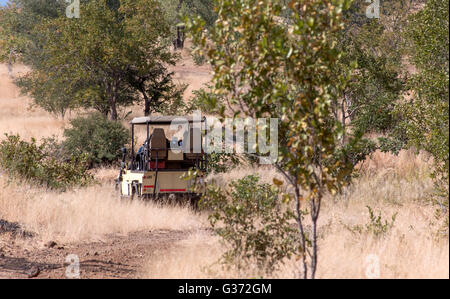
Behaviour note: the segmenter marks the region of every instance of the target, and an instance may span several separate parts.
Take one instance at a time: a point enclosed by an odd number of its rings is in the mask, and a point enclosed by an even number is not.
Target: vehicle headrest
[[[190,130],[185,132],[183,140],[183,149],[185,153],[201,153],[202,149],[202,145],[201,130],[198,128],[190,128]],[[189,131],[189,135],[188,137],[188,133]]]
[[[154,128],[151,136],[150,143],[151,155],[154,156],[158,155],[159,158],[165,158],[166,156],[167,146],[167,142],[164,130],[161,128]]]

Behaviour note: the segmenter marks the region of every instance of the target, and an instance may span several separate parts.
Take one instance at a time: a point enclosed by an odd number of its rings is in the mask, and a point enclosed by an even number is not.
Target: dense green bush
[[[68,159],[62,160],[57,158],[50,152],[45,151],[49,148],[50,141],[44,140],[39,146],[34,138],[29,142],[21,140],[19,135],[10,135],[6,134],[6,139],[0,143],[0,168],[5,171],[12,177],[33,181],[52,189],[65,189],[72,186],[83,186],[89,184],[93,180],[92,176],[88,173],[88,156],[84,154],[76,156],[72,154]]]
[[[209,185],[206,194],[200,204],[212,211],[209,217],[213,229],[222,239],[229,249],[221,258],[225,265],[234,266],[240,271],[250,265],[257,265],[262,274],[269,274],[278,267],[283,260],[298,251],[298,240],[297,231],[293,225],[295,223],[293,214],[281,200],[277,188],[268,184],[260,184],[258,176],[251,175],[239,180],[231,182],[226,190]]]
[[[342,150],[345,155],[346,159],[354,166],[363,161],[371,154],[376,151],[377,147],[376,143],[370,139],[364,138],[359,139],[358,137],[351,141],[351,142],[343,147]]]
[[[119,122],[109,120],[98,112],[85,117],[80,117],[75,119],[70,122],[71,128],[65,130],[64,133],[65,138],[64,145],[66,151],[71,154],[78,155],[84,153],[88,153],[91,160],[94,164],[111,163],[117,160],[121,155],[120,150],[129,140],[129,131]]]
[[[400,150],[406,148],[406,143],[400,139],[399,138],[383,137],[379,137],[378,140],[378,147],[381,152],[388,152],[397,155],[399,154]]]

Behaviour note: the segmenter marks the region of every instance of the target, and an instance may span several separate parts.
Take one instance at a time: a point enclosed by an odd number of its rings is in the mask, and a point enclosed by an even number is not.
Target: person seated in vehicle
[[[144,154],[145,142],[138,150],[136,156],[137,170],[142,170],[143,168],[144,158]]]

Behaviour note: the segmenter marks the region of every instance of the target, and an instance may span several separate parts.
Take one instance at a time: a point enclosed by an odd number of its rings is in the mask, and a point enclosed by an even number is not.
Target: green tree
[[[362,1],[353,1],[349,10],[345,11],[345,30],[338,35],[338,46],[343,56],[341,68],[346,68],[353,62],[357,62],[357,67],[352,73],[352,77],[335,109],[335,118],[339,119],[344,129],[341,143],[346,144],[346,134],[354,134],[381,133],[387,137],[379,138],[379,145],[371,148],[396,152],[406,145],[407,139],[400,125],[401,119],[394,109],[406,90],[406,83],[408,75],[403,61],[404,53],[404,39],[401,32],[407,23],[407,18],[418,1],[410,0],[394,0],[382,4],[380,18],[369,19],[365,16],[367,4]],[[365,155],[361,155],[361,159],[365,159]]]
[[[185,84],[175,84],[172,78],[174,74],[173,72],[169,72],[163,64],[156,61],[149,73],[140,75],[133,69],[129,71],[127,81],[131,87],[137,90],[141,94],[144,99],[144,114],[147,116],[154,112],[167,112],[171,110],[176,110],[183,106],[183,94],[187,87]]]
[[[410,140],[410,144],[429,152],[434,158],[435,171],[433,175],[438,189],[442,195],[439,201],[448,223],[449,171],[449,38],[448,34],[449,28],[449,15],[448,0],[428,0],[424,8],[412,16],[406,32],[406,36],[409,43],[411,63],[415,66],[416,70],[409,83],[413,92],[412,97],[399,107],[404,116],[405,120],[403,124]]]
[[[0,38],[0,61],[8,61],[10,64],[17,60],[29,64],[37,63],[35,56],[40,50],[41,45],[40,41],[41,35],[33,30],[43,19],[52,19],[63,15],[66,4],[63,0],[11,0],[6,7],[0,7]]]
[[[7,61],[11,71],[14,62],[20,62],[29,66],[33,69],[44,69],[39,73],[33,73],[26,77],[16,78],[16,84],[20,87],[23,93],[32,93],[34,100],[34,104],[41,106],[47,111],[64,116],[67,110],[75,107],[74,102],[71,96],[67,94],[61,86],[67,85],[66,82],[61,83],[61,80],[57,80],[44,84],[46,71],[45,65],[48,58],[43,49],[46,43],[46,37],[43,31],[37,29],[44,20],[49,20],[64,16],[65,8],[67,4],[61,0],[13,0],[4,8],[0,8],[0,21],[1,25],[0,30],[0,61]],[[55,76],[56,79],[62,78]]]
[[[272,117],[280,119],[279,132],[279,156],[275,164],[290,184],[293,192],[284,196],[292,196],[296,204],[296,215],[301,249],[299,253],[302,263],[300,272],[303,277],[315,277],[318,259],[317,224],[323,198],[329,192],[333,193],[339,190],[351,168],[343,155],[338,154],[342,128],[334,118],[332,113],[333,103],[339,99],[349,77],[349,72],[338,67],[341,56],[336,46],[335,35],[343,29],[342,11],[350,5],[348,0],[301,0],[289,2],[289,19],[284,18],[287,8],[282,6],[282,1],[256,0],[244,0],[234,1],[216,0],[218,18],[214,27],[205,33],[205,22],[196,18],[190,26],[198,53],[206,55],[213,68],[213,96],[208,98],[212,106],[223,115],[231,111],[235,116]],[[306,205],[312,222],[311,234],[306,233],[303,216]]]
[[[182,17],[185,16],[193,17],[200,16],[205,22],[207,27],[210,28],[214,23],[217,17],[217,16],[214,10],[214,1],[210,0],[166,0],[161,2],[165,12],[165,13],[171,25],[172,34],[175,38],[176,34],[176,26],[183,21]]]
[[[63,115],[67,109],[82,107],[95,109],[115,120],[118,116],[118,108],[144,100],[145,114],[150,113],[152,105],[158,107],[161,101],[172,101],[172,95],[178,103],[184,88],[172,83],[172,74],[166,70],[167,65],[174,65],[178,56],[170,52],[168,37],[170,30],[159,1],[151,0],[127,1],[98,0],[100,1],[82,1],[80,19],[69,19],[63,14],[39,17],[28,30],[29,34],[24,37],[27,45],[23,47],[29,54],[30,59],[24,62],[31,66],[32,71],[17,81],[23,92],[32,94],[36,104],[49,111]],[[12,10],[18,24],[23,19],[22,12],[29,5],[28,1],[18,0],[20,5]],[[14,36],[23,37],[16,31],[8,30]],[[31,51],[30,44],[34,45],[39,51]]]

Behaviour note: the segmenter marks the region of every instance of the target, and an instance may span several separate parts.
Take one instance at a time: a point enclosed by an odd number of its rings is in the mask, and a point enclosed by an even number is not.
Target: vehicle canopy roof
[[[134,118],[130,123],[134,125],[163,125],[178,124],[182,124],[186,122],[186,121],[190,123],[199,122],[205,122],[206,118],[207,117],[203,117],[199,119],[197,117],[195,120],[193,116],[176,116],[172,115],[170,116],[160,116],[140,117]]]

